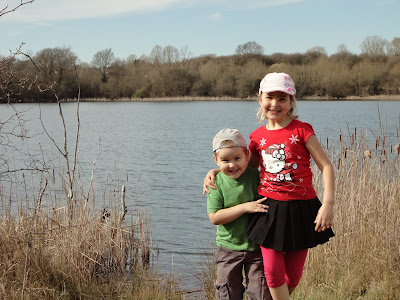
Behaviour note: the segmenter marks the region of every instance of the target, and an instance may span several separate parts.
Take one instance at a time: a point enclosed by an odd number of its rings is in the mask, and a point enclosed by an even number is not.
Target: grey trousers
[[[218,247],[216,255],[217,268],[216,275],[217,277],[215,287],[215,300],[242,300],[245,291],[248,300],[271,300],[271,298],[264,274],[262,255],[260,250],[256,251],[235,251],[222,247]],[[245,277],[245,287],[243,284]]]

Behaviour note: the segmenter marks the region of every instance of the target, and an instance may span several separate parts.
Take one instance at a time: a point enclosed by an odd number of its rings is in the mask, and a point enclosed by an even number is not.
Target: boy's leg
[[[250,251],[246,253],[245,266],[244,265],[246,280],[246,295],[248,300],[272,300],[266,281],[264,273],[263,261],[260,249],[259,251]]]
[[[243,271],[244,252],[231,250],[223,247],[218,247],[216,256],[217,268],[217,277],[215,287],[215,300],[242,300],[244,291],[243,282],[243,276],[242,269]]]

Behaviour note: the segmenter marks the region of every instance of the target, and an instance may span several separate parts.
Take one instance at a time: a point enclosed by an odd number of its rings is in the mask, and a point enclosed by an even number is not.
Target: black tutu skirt
[[[318,198],[307,200],[280,201],[269,198],[262,203],[269,206],[268,213],[255,213],[249,215],[249,222],[247,232],[249,239],[264,247],[280,251],[295,251],[314,247],[320,244],[327,242],[334,234],[331,228],[321,232],[315,231],[315,224],[314,222],[321,204]],[[264,196],[258,195],[257,198],[260,199]]]

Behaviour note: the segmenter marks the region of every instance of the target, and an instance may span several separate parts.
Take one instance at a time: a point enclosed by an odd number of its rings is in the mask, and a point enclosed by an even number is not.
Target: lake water
[[[195,276],[201,272],[201,268],[214,245],[216,228],[209,221],[206,211],[206,197],[202,195],[202,185],[203,179],[208,170],[215,167],[212,155],[211,139],[220,129],[229,127],[239,129],[249,142],[248,135],[261,124],[256,121],[257,102],[241,101],[196,101],[192,102],[146,102],[80,103],[80,120],[81,124],[79,154],[81,177],[90,178],[92,164],[96,157],[100,140],[100,150],[96,165],[95,174],[96,182],[104,184],[110,178],[117,178],[118,186],[125,185],[127,190],[126,200],[130,209],[137,198],[146,203],[151,215],[152,236],[158,252],[158,264],[161,272],[166,274],[171,271],[182,279],[182,288],[195,289],[199,282]],[[400,122],[400,101],[298,101],[299,119],[312,124],[318,137],[324,143],[327,137],[332,141],[337,141],[340,133],[348,137],[348,132],[357,128],[373,138],[374,134],[385,134],[395,146],[399,141],[396,131]],[[57,142],[62,143],[63,139],[57,104],[51,104],[30,104],[18,104],[14,106],[17,110],[26,110],[24,117],[32,135],[43,131],[39,121],[40,109],[43,123]],[[57,153],[46,136],[41,135],[28,140],[30,151],[38,152],[41,146],[49,157],[56,157]],[[76,122],[76,103],[63,104],[65,117],[70,134],[69,144],[71,153]],[[13,111],[8,105],[0,105],[0,121],[4,122]],[[18,153],[13,153],[17,165],[23,159]]]

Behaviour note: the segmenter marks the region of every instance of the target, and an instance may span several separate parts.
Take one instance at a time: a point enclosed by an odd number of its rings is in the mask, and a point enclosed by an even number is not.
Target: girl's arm
[[[324,190],[323,195],[323,202],[318,212],[318,214],[315,220],[315,230],[320,232],[325,230],[331,227],[333,223],[334,211],[333,213],[334,203],[334,191],[335,187],[334,170],[332,165],[324,151],[315,135],[311,135],[308,139],[306,143],[306,147],[310,153],[316,163],[322,174]]]
[[[220,171],[220,169],[211,169],[206,175],[204,179],[203,186],[203,195],[209,194],[210,193],[208,189],[209,188],[216,189],[215,181],[215,177]]]
[[[222,209],[214,213],[209,213],[208,215],[210,220],[212,224],[217,225],[225,224],[235,220],[236,219],[246,213],[264,212],[268,212],[268,206],[261,203],[267,199],[263,198],[256,201],[252,201],[231,207]]]
[[[249,152],[249,161],[248,166],[254,168],[258,168],[259,166],[260,161],[260,157],[259,154],[254,153],[250,151]]]

